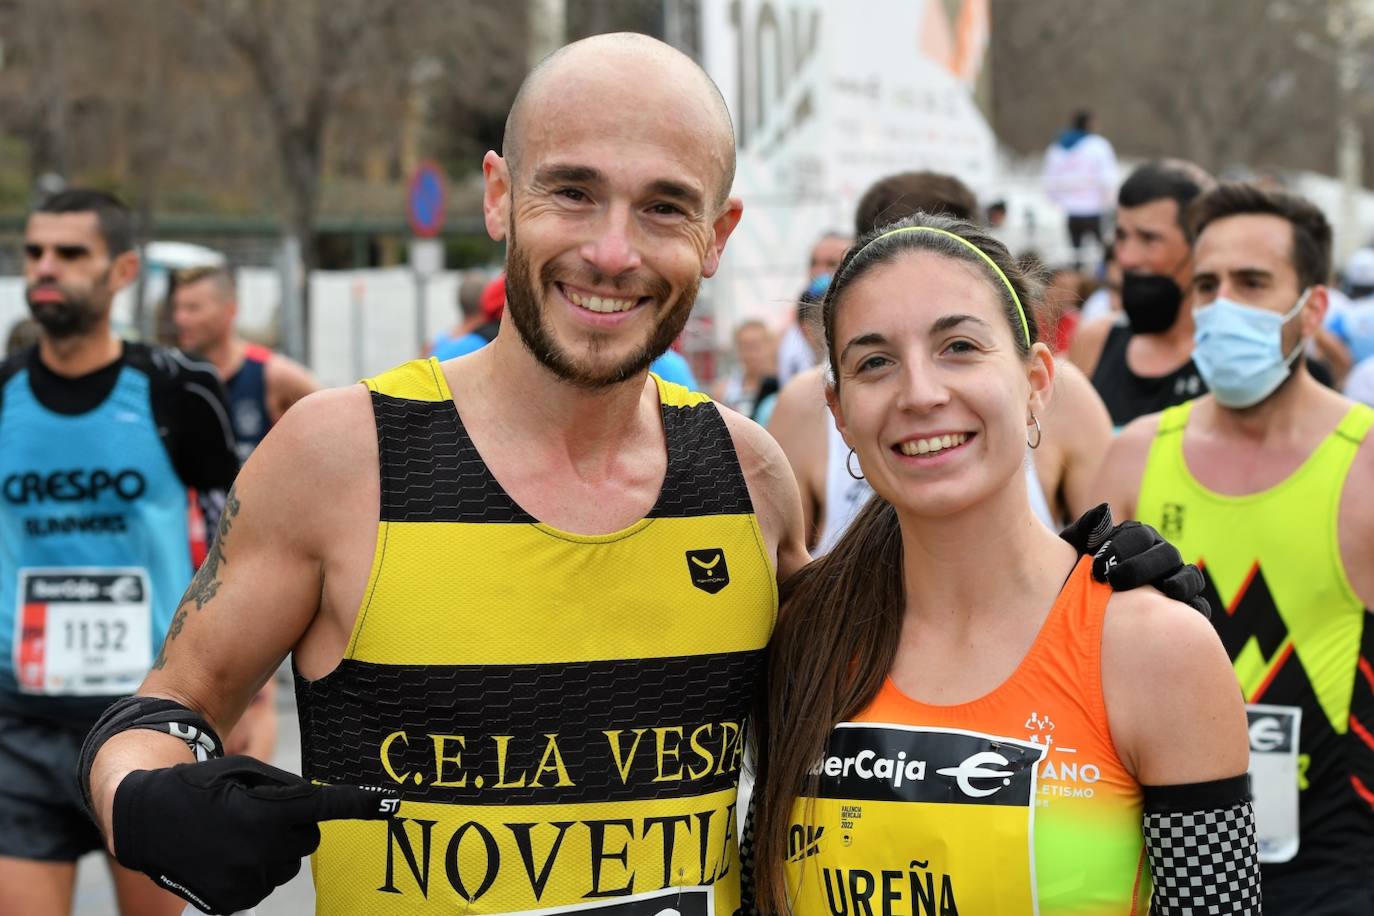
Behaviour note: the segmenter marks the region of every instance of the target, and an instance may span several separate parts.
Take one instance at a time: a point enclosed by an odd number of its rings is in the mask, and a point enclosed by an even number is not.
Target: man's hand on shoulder
[[[810,561],[806,548],[801,505],[797,483],[791,467],[778,443],[761,427],[731,409],[721,406],[720,411],[731,434],[759,524],[775,563],[775,569],[780,583]]]
[[[1206,617],[1210,615],[1210,609],[1202,595],[1204,580],[1196,565],[1185,564],[1179,551],[1150,526],[1131,520],[1114,526],[1110,509],[1104,503],[1091,510],[1063,530],[1060,536],[1083,555],[1093,555],[1093,576],[1097,581],[1109,583],[1115,591],[1127,591],[1147,585],[1154,586],[1170,599],[1190,605]]]

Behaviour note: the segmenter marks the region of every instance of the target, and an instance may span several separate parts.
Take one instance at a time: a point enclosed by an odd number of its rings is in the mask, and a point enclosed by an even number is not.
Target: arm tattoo
[[[192,603],[197,611],[203,609],[216,595],[221,585],[221,567],[228,563],[224,548],[227,539],[241,506],[235,488],[231,488],[226,498],[214,541],[203,563],[196,572],[188,589],[181,600],[159,654],[152,667],[159,670],[165,667],[169,645],[182,631]]]

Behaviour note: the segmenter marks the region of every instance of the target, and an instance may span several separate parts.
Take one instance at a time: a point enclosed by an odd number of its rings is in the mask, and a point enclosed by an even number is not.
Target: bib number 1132
[[[150,590],[146,571],[136,568],[111,568],[45,569],[20,569],[15,641],[15,671],[21,690],[28,693],[77,696],[130,694],[138,687],[151,662],[151,635]]]

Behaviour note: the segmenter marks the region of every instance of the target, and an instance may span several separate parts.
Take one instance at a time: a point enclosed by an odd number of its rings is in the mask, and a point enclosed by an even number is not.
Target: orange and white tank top
[[[1026,656],[1009,679],[987,695],[957,706],[934,706],[906,697],[889,679],[871,704],[851,721],[838,724],[816,769],[818,795],[797,800],[789,839],[787,877],[797,916],[856,916],[979,913],[1092,916],[1147,913],[1150,887],[1142,834],[1142,791],[1118,756],[1111,737],[1101,684],[1102,628],[1111,587],[1091,579],[1091,558],[1082,558],[1071,575]]]

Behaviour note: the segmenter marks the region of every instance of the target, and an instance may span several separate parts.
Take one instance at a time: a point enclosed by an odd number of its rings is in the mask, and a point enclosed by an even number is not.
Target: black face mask
[[[1133,333],[1150,334],[1163,332],[1173,325],[1178,315],[1183,298],[1183,291],[1170,276],[1158,274],[1144,274],[1126,273],[1123,277],[1121,293],[1122,305]]]

